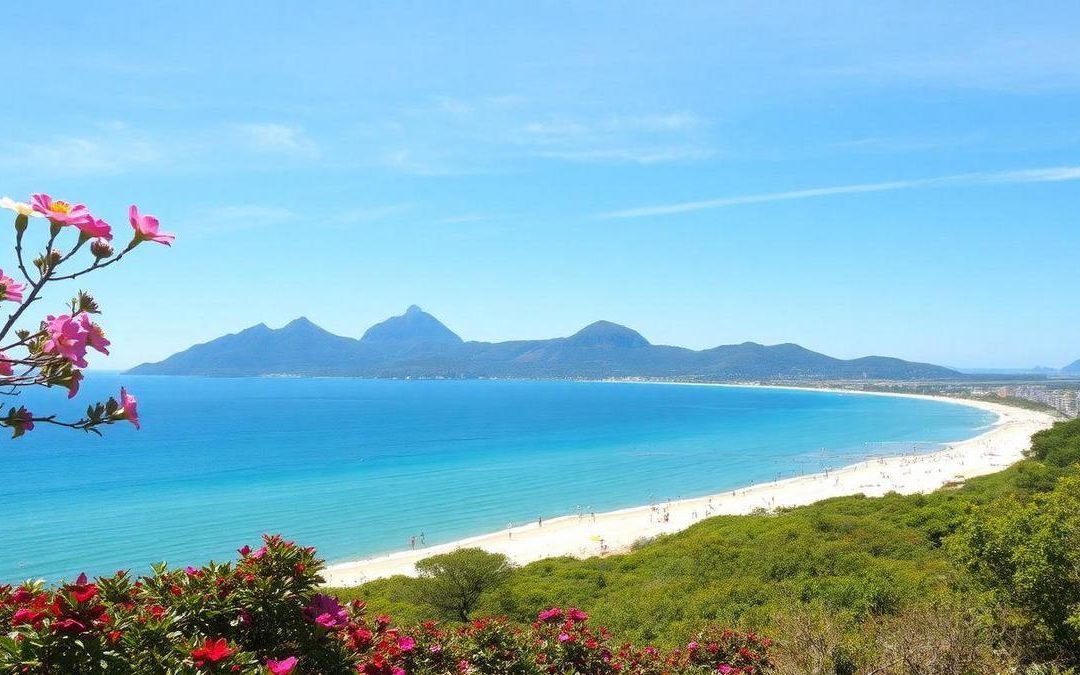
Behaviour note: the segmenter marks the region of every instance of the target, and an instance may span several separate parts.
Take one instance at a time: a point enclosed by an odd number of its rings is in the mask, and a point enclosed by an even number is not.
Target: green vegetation
[[[416,568],[420,578],[417,587],[417,599],[437,613],[439,617],[453,620],[468,621],[480,598],[487,591],[504,583],[511,573],[512,567],[507,557],[501,554],[490,553],[478,548],[466,548],[447,554],[432,556],[417,563]]]
[[[817,658],[801,672],[861,672],[868,663],[921,657],[894,653],[904,645],[926,650],[927,641],[912,634],[913,629],[935,632],[936,640],[925,658],[952,664],[939,670],[901,670],[896,672],[984,672],[978,662],[1054,662],[1076,664],[1080,655],[1080,453],[1080,419],[1037,433],[1028,459],[1007,470],[927,495],[838,498],[766,515],[713,517],[677,534],[650,541],[629,554],[587,559],[549,559],[515,569],[478,597],[476,611],[530,622],[543,607],[575,605],[584,608],[596,621],[634,641],[670,646],[708,622],[773,634],[790,662]],[[363,598],[371,608],[411,622],[429,618],[431,610],[422,599],[425,580],[397,577],[334,592],[346,598]]]

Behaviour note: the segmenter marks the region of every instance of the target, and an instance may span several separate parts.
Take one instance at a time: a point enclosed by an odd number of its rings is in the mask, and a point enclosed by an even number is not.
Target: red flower
[[[72,618],[64,618],[53,622],[51,625],[51,629],[55,632],[72,633],[80,633],[85,631],[87,627],[84,623]]]
[[[201,667],[208,663],[215,664],[227,658],[236,652],[236,649],[228,647],[227,642],[223,637],[216,640],[207,639],[202,646],[191,651],[191,656],[196,666]]]
[[[43,618],[44,618],[46,613],[25,608],[20,608],[13,615],[11,621],[12,626],[27,624],[35,628],[39,628]]]
[[[78,577],[75,584],[72,584],[67,587],[77,602],[81,603],[89,601],[97,595],[98,589],[96,585],[88,582],[86,574],[84,573]]]

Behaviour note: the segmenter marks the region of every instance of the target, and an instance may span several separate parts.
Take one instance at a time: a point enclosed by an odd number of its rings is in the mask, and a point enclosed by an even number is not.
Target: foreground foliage
[[[608,630],[591,626],[586,613],[577,609],[546,609],[525,625],[502,619],[484,619],[451,627],[428,621],[412,628],[396,627],[388,616],[369,616],[362,601],[344,604],[317,591],[322,564],[313,551],[272,535],[259,549],[241,548],[239,562],[176,570],[159,566],[152,575],[135,580],[125,571],[90,582],[85,576],[52,590],[35,583],[0,587],[0,672],[55,673],[361,673],[372,675],[503,673],[512,674],[579,673],[645,675],[707,673],[757,675],[771,668],[767,638],[708,627],[694,633],[681,649],[639,648],[616,639]]]

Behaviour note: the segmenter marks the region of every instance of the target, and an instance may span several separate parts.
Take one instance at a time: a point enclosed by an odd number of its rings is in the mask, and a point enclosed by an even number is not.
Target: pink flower
[[[0,270],[0,299],[16,302],[22,302],[23,298],[23,292],[25,289],[25,284],[16,283],[14,279],[3,274],[3,270]]]
[[[74,398],[77,394],[79,390],[80,384],[84,377],[81,372],[76,370],[72,374],[67,386],[68,386],[68,399]]]
[[[87,220],[81,222],[75,223],[76,227],[88,238],[98,238],[106,240],[112,240],[111,227],[105,220],[95,218],[91,215]]]
[[[267,547],[264,545],[252,552],[250,558],[258,560],[265,556],[267,552]]]
[[[238,553],[243,557],[247,556],[251,551],[250,545],[245,545],[238,549]]]
[[[294,655],[281,660],[267,659],[266,665],[269,672],[278,675],[285,675],[292,672],[297,664],[298,660]]]
[[[170,246],[172,241],[175,239],[175,235],[169,233],[159,232],[159,222],[156,217],[148,214],[140,214],[137,205],[132,205],[129,210],[129,216],[130,222],[135,231],[135,242],[148,241],[152,241]]]
[[[7,358],[7,356],[4,352],[0,352],[0,376],[14,376],[13,362]]]
[[[137,429],[141,429],[136,407],[137,403],[135,398],[127,393],[123,386],[120,392],[120,401],[123,411],[123,418],[131,422]]]
[[[398,643],[398,647],[403,651],[410,651],[414,649],[416,645],[415,641],[412,637],[404,636],[399,639]]]
[[[323,594],[315,594],[303,611],[304,616],[318,625],[330,629],[346,625],[348,621],[348,614],[344,607],[333,597]]]
[[[20,408],[10,413],[6,424],[13,429],[13,438],[19,437],[26,432],[34,429],[33,414],[22,405]]]
[[[542,622],[556,621],[560,619],[563,613],[560,608],[552,608],[542,611],[538,615],[538,620]]]
[[[47,339],[43,348],[45,352],[59,355],[67,359],[80,368],[89,366],[85,359],[88,336],[88,332],[79,320],[74,320],[67,313],[59,316],[47,315],[46,325]]]
[[[80,325],[86,332],[86,340],[87,346],[91,347],[103,354],[109,355],[108,347],[111,343],[105,336],[103,329],[98,325],[90,320],[89,314],[79,314]]]
[[[314,623],[327,629],[332,629],[338,625],[336,620],[330,613],[325,613],[315,617]]]
[[[561,642],[567,642],[571,640],[571,639],[570,635],[564,632],[558,635],[558,640]]]
[[[92,218],[91,214],[83,204],[73,204],[60,200],[54,200],[47,194],[39,193],[32,195],[31,201],[33,209],[47,218],[54,224],[63,226],[70,225],[79,226]]]
[[[733,667],[725,663],[721,663],[717,668],[717,672],[723,675],[728,675],[734,672],[735,670]]]
[[[569,608],[566,613],[567,618],[572,621],[577,621],[579,622],[588,620],[588,614],[581,610],[576,608]]]

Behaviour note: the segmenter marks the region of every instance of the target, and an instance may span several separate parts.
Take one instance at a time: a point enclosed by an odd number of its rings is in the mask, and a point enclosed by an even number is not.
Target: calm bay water
[[[262,532],[277,532],[318,549],[330,562],[405,548],[411,536],[424,532],[429,545],[582,509],[599,511],[709,493],[854,462],[866,456],[928,450],[975,435],[994,420],[992,413],[936,401],[770,389],[563,382],[156,378],[97,374],[84,383],[83,402],[115,393],[122,382],[137,395],[144,424],[140,433],[126,424],[106,428],[104,439],[41,426],[20,440],[2,442],[0,473],[0,582],[109,573],[122,567],[141,571],[162,558],[177,566],[231,558],[240,544],[255,543]],[[20,400],[34,410],[67,406],[60,392],[37,392]]]

